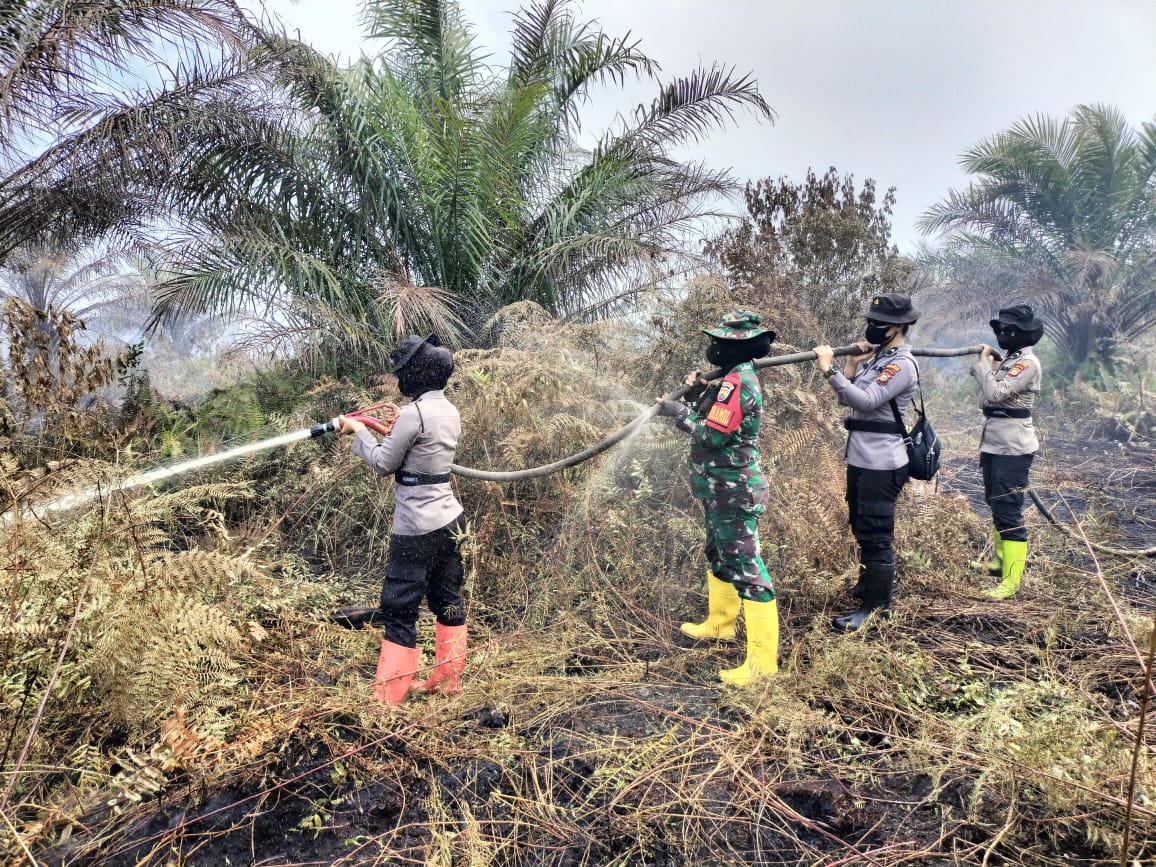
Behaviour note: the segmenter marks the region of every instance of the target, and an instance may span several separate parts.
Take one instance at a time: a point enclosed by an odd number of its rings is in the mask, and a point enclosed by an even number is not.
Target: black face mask
[[[406,367],[397,373],[398,387],[401,394],[406,397],[411,399],[417,397],[427,389],[422,388],[420,383],[413,381],[416,379]]]
[[[877,346],[881,346],[887,342],[889,329],[893,327],[891,324],[881,323],[877,323],[868,321],[865,332],[865,339],[870,343]]]
[[[1013,326],[1004,326],[995,332],[998,346],[1008,352],[1015,352],[1034,345],[1043,337],[1043,328],[1032,331],[1023,331]]]
[[[741,363],[762,357],[768,353],[775,337],[774,332],[767,332],[757,337],[744,340],[730,340],[712,339],[705,353],[707,360],[725,370],[729,370]]]

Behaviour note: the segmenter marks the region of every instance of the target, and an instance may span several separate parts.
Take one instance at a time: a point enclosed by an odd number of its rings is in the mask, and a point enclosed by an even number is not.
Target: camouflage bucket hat
[[[702,329],[703,333],[712,337],[725,340],[745,340],[757,337],[763,334],[772,333],[769,329],[760,327],[761,317],[752,311],[744,309],[740,309],[725,313],[714,328]]]

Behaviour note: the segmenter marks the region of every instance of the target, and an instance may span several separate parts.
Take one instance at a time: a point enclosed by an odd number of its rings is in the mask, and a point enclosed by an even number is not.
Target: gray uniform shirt
[[[1043,370],[1031,346],[1009,354],[995,371],[988,362],[976,361],[970,371],[980,386],[980,407],[1031,409],[1040,390]],[[1039,448],[1039,441],[1031,418],[1009,418],[985,417],[981,438],[980,452],[1001,455],[1022,455],[1035,453]]]
[[[862,364],[853,380],[848,380],[841,370],[829,379],[840,404],[852,407],[850,418],[895,423],[889,401],[895,398],[901,416],[905,413],[918,385],[918,374],[916,364],[908,346],[905,344],[877,354],[872,360]],[[846,458],[849,465],[864,469],[894,470],[908,465],[907,449],[900,435],[855,431],[848,432]]]
[[[399,470],[432,475],[448,474],[453,462],[461,429],[459,412],[440,389],[426,392],[401,409],[390,435],[380,442],[366,429],[354,435],[351,451],[365,461],[379,475],[392,474]],[[445,527],[462,514],[463,508],[454,495],[451,484],[447,482],[431,485],[397,486],[393,534],[407,536],[422,535]]]

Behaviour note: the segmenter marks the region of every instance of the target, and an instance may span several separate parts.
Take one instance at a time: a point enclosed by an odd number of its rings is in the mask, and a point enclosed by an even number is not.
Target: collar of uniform
[[[435,390],[429,390],[424,392],[412,401],[412,403],[416,403],[422,401],[425,397],[444,398],[444,389],[439,389]]]
[[[1020,357],[1023,353],[1023,350],[1021,349],[1008,354],[1006,358],[1009,360]]]

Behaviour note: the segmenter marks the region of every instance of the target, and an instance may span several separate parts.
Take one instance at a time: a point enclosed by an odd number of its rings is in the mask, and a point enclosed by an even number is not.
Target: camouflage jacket
[[[720,383],[707,389],[686,420],[686,428],[693,440],[689,459],[693,495],[699,499],[716,501],[717,508],[747,508],[766,505],[769,485],[758,464],[760,454],[757,441],[762,415],[762,390],[752,362],[745,362],[734,367]]]

